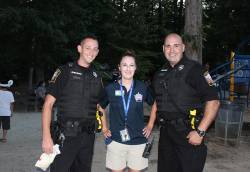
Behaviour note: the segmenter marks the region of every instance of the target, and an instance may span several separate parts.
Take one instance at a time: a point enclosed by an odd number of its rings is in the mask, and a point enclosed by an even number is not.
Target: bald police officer
[[[163,47],[163,51],[167,61],[163,68],[155,74],[153,81],[153,85],[156,98],[156,104],[153,105],[152,111],[157,112],[160,122],[161,127],[158,154],[158,172],[200,172],[203,170],[207,153],[207,149],[204,143],[204,137],[208,128],[215,118],[219,105],[218,97],[216,90],[207,83],[203,75],[201,65],[198,63],[189,59],[183,55],[185,47],[181,37],[177,33],[173,33],[166,36]]]

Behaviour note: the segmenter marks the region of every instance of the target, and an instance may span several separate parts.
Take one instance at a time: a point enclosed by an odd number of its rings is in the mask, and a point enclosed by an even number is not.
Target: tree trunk
[[[162,27],[163,29],[163,25],[162,21],[163,23],[162,17],[163,19],[162,5],[162,1],[160,0],[158,0],[158,6],[159,4],[158,11],[158,27],[159,25],[158,30],[159,38],[160,40],[163,36],[162,29],[163,31]]]
[[[37,67],[35,68],[35,72],[36,76],[35,74],[35,80],[36,84],[40,82],[41,81],[45,81],[44,73],[44,69],[41,67]]]
[[[172,13],[173,25],[174,32],[178,33],[179,28],[178,21],[178,0],[174,0],[172,1],[173,11],[175,12]]]
[[[178,17],[178,33],[180,33],[182,31],[183,27],[184,18],[183,9],[183,0],[180,0],[179,2]]]
[[[186,0],[185,3],[185,19],[184,36],[186,47],[185,53],[188,57],[201,63],[202,63],[202,4],[201,0]]]

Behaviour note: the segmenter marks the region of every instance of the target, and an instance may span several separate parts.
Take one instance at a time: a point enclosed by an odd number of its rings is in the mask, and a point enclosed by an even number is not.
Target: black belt
[[[186,118],[180,118],[168,120],[168,119],[161,118],[160,117],[159,122],[161,126],[165,126],[171,124],[169,125],[179,126],[183,126],[183,125],[187,126],[189,124],[189,120]]]
[[[78,119],[70,118],[72,119],[67,119],[59,120],[59,123],[63,133],[64,133],[65,136],[78,136],[82,134],[83,133],[93,134],[95,130],[95,121],[93,120]]]

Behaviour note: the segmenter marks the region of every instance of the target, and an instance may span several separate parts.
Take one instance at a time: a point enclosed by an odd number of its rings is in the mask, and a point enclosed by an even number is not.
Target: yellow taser
[[[96,112],[96,119],[98,123],[98,125],[97,130],[101,130],[102,128],[101,116],[102,116],[100,112],[99,111],[98,109]]]
[[[195,117],[197,112],[195,108],[194,110],[190,110],[190,114],[191,124],[191,128],[194,129],[195,129]]]

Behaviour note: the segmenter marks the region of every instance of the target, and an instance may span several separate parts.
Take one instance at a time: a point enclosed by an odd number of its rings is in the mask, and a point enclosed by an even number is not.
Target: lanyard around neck
[[[131,87],[129,92],[129,96],[127,102],[127,103],[126,105],[125,96],[124,97],[125,93],[123,95],[122,81],[121,79],[120,87],[121,95],[123,103],[124,112],[125,120],[125,124],[126,126],[126,122],[128,117],[128,112],[130,104],[132,92],[133,92],[133,85],[134,81],[132,81]]]

